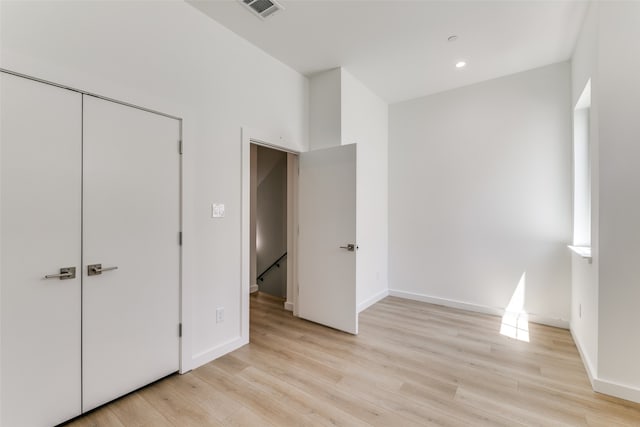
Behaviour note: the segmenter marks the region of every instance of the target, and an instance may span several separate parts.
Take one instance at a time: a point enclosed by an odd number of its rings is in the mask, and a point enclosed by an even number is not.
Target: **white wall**
[[[598,121],[599,131],[599,286],[598,373],[599,379],[608,383],[626,387],[630,393],[621,396],[640,402],[640,340],[638,333],[640,314],[638,307],[640,300],[640,245],[640,199],[639,195],[640,171],[640,121],[637,116],[640,111],[640,57],[638,49],[640,38],[640,2],[602,2],[599,7],[598,53],[599,103]]]
[[[280,63],[185,3],[173,1],[115,2],[111,1],[73,2],[57,1],[53,2],[1,2],[0,67],[86,90],[183,117],[185,150],[183,178],[184,204],[183,289],[184,305],[191,313],[185,317],[183,342],[186,347],[182,369],[195,367],[241,344],[241,137],[241,125],[282,136],[281,144],[295,151],[307,150],[308,83],[306,78]],[[227,215],[221,219],[210,219],[210,202],[225,203]],[[225,322],[216,324],[215,307],[225,307]]]
[[[596,52],[597,44],[597,3],[592,3],[589,8],[572,57],[572,108],[576,105],[587,82],[591,79],[591,104],[589,122],[589,138],[591,161],[591,232],[592,262],[590,263],[577,254],[572,254],[572,292],[571,315],[571,329],[574,340],[581,353],[591,379],[597,377],[598,355],[598,298],[599,240],[599,176],[598,161],[599,153],[598,130],[598,94],[600,81],[596,72],[597,62]]]
[[[337,68],[315,74],[309,78],[309,146],[311,150],[333,147],[341,144],[341,69]]]
[[[567,326],[570,315],[570,256],[566,247],[571,241],[571,146],[570,69],[568,63],[561,63],[390,106],[389,175],[389,285],[391,293],[491,312],[499,312],[507,306],[522,274],[526,272],[525,310],[533,321]]]
[[[638,314],[636,304],[640,299],[640,289],[636,285],[640,270],[637,262],[639,251],[636,243],[640,237],[637,219],[640,215],[637,186],[640,176],[636,161],[640,156],[640,149],[637,143],[640,127],[636,116],[640,106],[640,83],[637,77],[640,72],[640,59],[637,54],[637,42],[640,38],[640,4],[633,2],[592,2],[583,26],[572,60],[573,100],[576,102],[586,81],[591,78],[591,111],[590,118],[592,194],[592,246],[593,264],[588,264],[574,256],[571,330],[589,373],[594,390],[640,403],[640,342],[637,338]],[[578,315],[582,305],[582,317]]]
[[[343,145],[354,143],[358,144],[357,172],[357,240],[358,248],[356,301],[360,312],[388,294],[388,112],[388,105],[345,70],[341,68],[341,141]]]
[[[380,98],[344,69],[338,68],[313,75],[310,79],[310,131],[309,142],[312,150],[341,145],[358,144],[357,173],[357,209],[356,230],[358,250],[356,273],[356,300],[358,311],[362,311],[388,294],[388,117],[388,105]]]

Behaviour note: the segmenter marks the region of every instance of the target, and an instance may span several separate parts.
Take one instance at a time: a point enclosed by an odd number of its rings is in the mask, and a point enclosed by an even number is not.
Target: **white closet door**
[[[81,94],[0,72],[0,217],[0,271],[1,338],[0,347],[0,425],[26,427],[55,425],[81,413],[81,333],[80,329],[81,307],[80,271],[81,265]],[[44,276],[59,273],[62,267],[77,267],[77,276],[72,279],[44,278]]]
[[[89,410],[178,370],[179,366],[179,214],[179,121],[170,118],[85,95],[84,99],[83,146],[83,261],[83,411]],[[88,265],[101,264],[104,271],[98,275],[88,275]]]

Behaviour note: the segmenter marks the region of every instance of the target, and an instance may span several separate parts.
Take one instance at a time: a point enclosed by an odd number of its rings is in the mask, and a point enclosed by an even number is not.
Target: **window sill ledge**
[[[569,245],[568,248],[573,252],[589,262],[590,264],[592,261],[592,254],[591,247],[589,246],[575,246]]]

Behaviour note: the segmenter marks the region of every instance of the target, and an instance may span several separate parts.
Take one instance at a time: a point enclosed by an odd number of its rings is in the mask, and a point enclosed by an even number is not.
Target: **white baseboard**
[[[632,386],[624,385],[611,381],[595,378],[593,379],[593,388],[596,392],[616,397],[637,403],[640,403],[640,389]]]
[[[386,289],[368,298],[357,306],[357,312],[359,313],[383,299],[389,295],[389,291],[390,290]]]
[[[191,369],[195,369],[229,353],[249,343],[248,338],[239,336],[212,348],[199,353],[193,356],[191,364]]]
[[[541,316],[529,314],[529,321],[570,330],[574,341],[577,347],[593,389],[596,392],[609,395],[634,402],[640,403],[640,389],[635,387],[621,384],[597,377],[597,373],[583,349],[579,341],[574,333],[571,329],[568,321],[561,319],[548,318]],[[389,295],[397,297],[449,307],[492,315],[501,316],[504,314],[504,310],[496,307],[491,307],[435,297],[422,294],[396,290],[389,290]]]
[[[491,315],[500,316],[504,316],[504,309],[453,300],[430,296],[428,295],[404,291],[389,289],[389,295],[391,296],[434,304],[454,308]],[[531,322],[564,329],[569,329],[569,320],[550,318],[534,314],[529,314],[528,320]]]
[[[632,386],[624,385],[611,381],[598,378],[597,372],[590,359],[584,351],[581,343],[572,329],[570,330],[571,334],[582,360],[584,366],[593,389],[596,392],[616,397],[638,403],[640,403],[640,389]]]
[[[294,309],[294,304],[292,302],[286,301],[284,304],[284,309],[288,311],[293,311]]]
[[[577,337],[573,329],[570,328],[570,332],[573,340],[577,348],[582,361],[593,389],[595,390],[595,384],[594,382],[597,377],[597,372],[595,368],[591,362],[591,359],[587,355],[583,348],[581,343]]]
[[[256,284],[252,284],[254,285],[250,285],[250,293],[254,293],[259,291],[259,286]]]
[[[570,322],[567,320],[547,317],[528,313],[528,321],[534,323],[545,325],[568,330],[570,329]]]

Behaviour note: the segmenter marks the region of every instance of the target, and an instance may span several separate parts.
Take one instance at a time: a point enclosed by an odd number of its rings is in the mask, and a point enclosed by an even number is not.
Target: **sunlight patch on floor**
[[[500,333],[505,336],[529,343],[529,330],[528,315],[524,310],[526,283],[526,272],[524,272],[521,277],[502,318]]]

